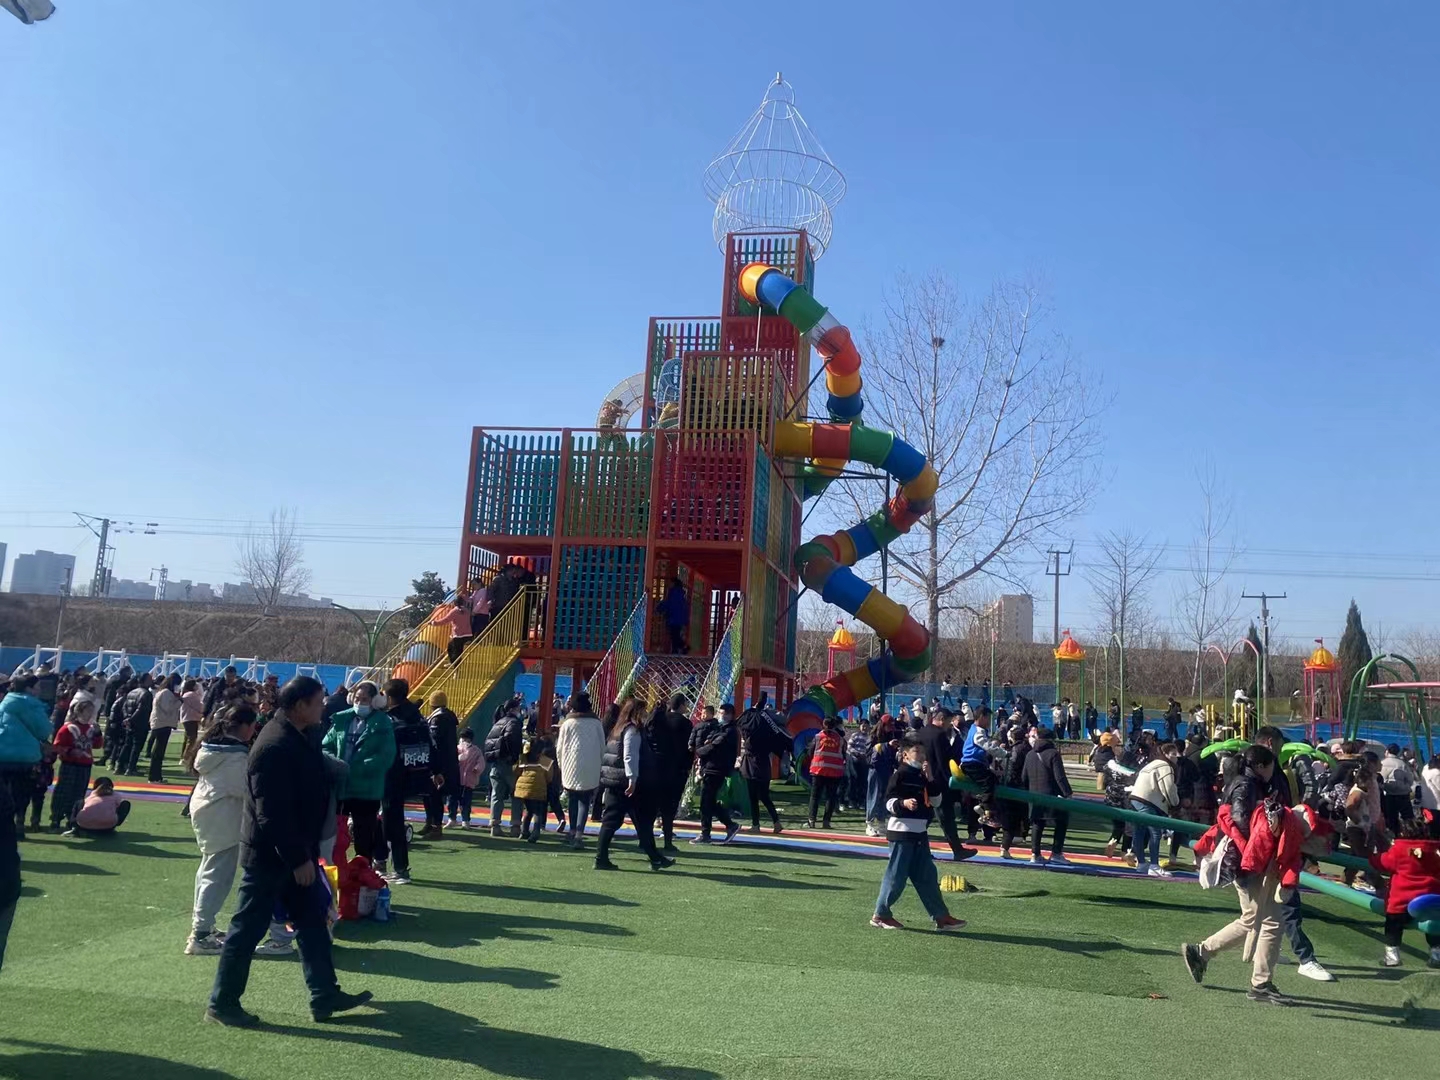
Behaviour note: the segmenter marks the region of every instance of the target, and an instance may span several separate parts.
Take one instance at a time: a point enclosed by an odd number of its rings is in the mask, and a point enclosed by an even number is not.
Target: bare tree
[[[1239,593],[1224,582],[1240,553],[1232,533],[1234,501],[1218,480],[1213,462],[1208,458],[1197,473],[1201,498],[1200,508],[1194,522],[1195,533],[1188,550],[1188,579],[1180,587],[1175,601],[1184,638],[1194,649],[1191,694],[1196,694],[1199,685],[1202,657],[1207,646],[1220,640],[1228,640],[1236,625],[1236,616],[1241,600]]]
[[[1149,644],[1148,637],[1152,629],[1153,617],[1149,604],[1150,585],[1157,573],[1163,545],[1149,546],[1146,537],[1127,529],[1122,532],[1111,532],[1098,537],[1100,554],[1090,566],[1087,577],[1092,587],[1103,634],[1114,634],[1122,650],[1130,643]]]
[[[881,327],[865,335],[863,371],[867,424],[891,429],[928,459],[941,478],[933,509],[889,549],[890,574],[925,605],[925,625],[938,642],[943,610],[964,608],[958,589],[981,573],[1023,585],[1012,571],[1011,560],[1079,511],[1095,485],[1102,403],[1061,337],[1045,328],[1045,313],[1033,286],[1001,283],[978,303],[966,303],[952,279],[936,272],[921,278],[900,277],[885,301]],[[877,494],[876,482],[848,480],[842,486],[859,512],[872,512]]]
[[[250,527],[237,546],[235,568],[244,581],[254,588],[257,602],[266,612],[278,606],[283,596],[301,592],[310,584],[311,574],[304,564],[303,544],[298,537],[296,523],[292,512],[284,507],[271,512],[268,526]]]

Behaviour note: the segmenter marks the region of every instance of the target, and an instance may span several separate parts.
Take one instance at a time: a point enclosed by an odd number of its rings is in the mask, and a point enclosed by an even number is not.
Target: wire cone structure
[[[808,231],[813,258],[819,258],[831,242],[834,207],[845,197],[846,181],[796,107],[794,90],[778,72],[758,107],[722,153],[705,170],[705,192],[715,205],[713,228],[715,240],[723,250],[727,233],[803,229]]]

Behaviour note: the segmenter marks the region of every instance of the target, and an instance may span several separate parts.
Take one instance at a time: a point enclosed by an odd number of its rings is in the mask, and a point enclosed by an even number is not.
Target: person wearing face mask
[[[353,688],[353,707],[334,713],[329,730],[322,742],[322,750],[346,762],[348,772],[339,792],[339,812],[348,815],[351,821],[351,833],[356,853],[374,863],[385,851],[380,815],[387,775],[396,756],[396,743],[389,716],[380,706],[383,702],[374,683],[366,681]]]

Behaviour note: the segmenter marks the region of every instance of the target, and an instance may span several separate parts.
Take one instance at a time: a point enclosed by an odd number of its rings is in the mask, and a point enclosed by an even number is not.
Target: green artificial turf
[[[674,871],[652,874],[627,840],[617,846],[622,873],[603,874],[548,836],[536,847],[470,832],[415,846],[415,885],[395,889],[395,922],[341,926],[334,954],[344,987],[374,991],[376,1004],[332,1025],[311,1023],[297,961],[256,961],[246,1004],[267,1021],[262,1031],[228,1031],[199,1023],[216,960],[183,956],[197,851],[175,803],[139,803],[119,836],[89,841],[38,835],[22,845],[25,885],[0,982],[0,1076],[28,1080],[220,1080],[224,1078],[477,1077],[709,1080],[713,1078],[1051,1077],[1371,1074],[1378,1059],[1407,1072],[1433,1061],[1440,1027],[1440,973],[1425,971],[1418,941],[1409,942],[1404,970],[1379,970],[1379,923],[1335,902],[1321,899],[1306,922],[1321,956],[1343,979],[1333,986],[1310,983],[1283,966],[1276,980],[1305,1003],[1289,1011],[1246,1002],[1247,973],[1236,955],[1216,959],[1206,988],[1192,985],[1176,951],[1234,916],[1234,893],[1206,893],[1189,883],[1110,879],[1000,867],[964,868],[981,892],[952,897],[952,910],[971,924],[958,935],[933,934],[912,894],[895,911],[913,930],[886,933],[867,926],[882,865],[879,860],[734,846],[685,849]]]

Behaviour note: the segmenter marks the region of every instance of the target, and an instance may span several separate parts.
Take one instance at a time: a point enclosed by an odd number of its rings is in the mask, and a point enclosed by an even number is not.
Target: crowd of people
[[[1201,981],[1211,956],[1244,943],[1253,958],[1251,1000],[1287,1004],[1271,980],[1281,939],[1289,943],[1304,977],[1330,981],[1304,929],[1296,882],[1304,862],[1341,844],[1368,869],[1346,868],[1346,880],[1362,890],[1388,891],[1385,964],[1397,965],[1408,901],[1440,890],[1440,756],[1421,765],[1395,745],[1380,754],[1366,744],[1334,743],[1324,753],[1297,751],[1278,728],[1262,727],[1251,744],[1215,753],[1209,733],[1193,719],[1183,740],[1135,726],[1127,733],[1062,700],[1042,725],[1032,702],[1016,695],[1007,709],[915,700],[894,718],[877,707],[851,731],[833,717],[800,749],[764,698],[738,716],[730,703],[705,707],[692,725],[690,699],[612,703],[602,718],[585,692],[552,703],[559,722],[546,728],[518,695],[500,706],[483,738],[462,723],[439,692],[420,707],[402,678],[327,691],[311,677],[248,683],[231,667],[211,681],[119,672],[111,679],[41,670],[17,673],[0,688],[0,794],[17,841],[40,826],[43,800],[50,791],[52,830],[102,834],[121,827],[130,808],[107,776],[90,778],[99,753],[115,774],[134,776],[143,757],[157,782],[172,733],[182,731],[181,768],[196,780],[185,806],[200,854],[187,953],[221,958],[207,1017],[226,1025],[256,1022],[240,1005],[252,958],[299,954],[316,1017],[325,1018],[367,1000],[339,990],[325,930],[331,899],[315,863],[331,856],[341,826],[357,854],[391,886],[412,880],[407,802],[424,806],[421,840],[476,825],[474,804],[488,797],[490,835],[538,844],[550,829],[569,849],[584,850],[594,825],[594,868],[613,872],[613,838],[628,820],[653,871],[675,865],[675,820],[691,789],[698,795],[699,845],[731,842],[743,827],[727,794],[741,786],[755,833],[763,807],[776,834],[785,828],[769,790],[773,774],[797,776],[810,786],[807,827],[830,829],[838,807],[864,809],[867,834],[887,839],[889,851],[871,925],[897,929],[893,906],[911,885],[938,930],[961,928],[942,898],[927,832],[935,819],[955,860],[970,859],[981,836],[1011,860],[1017,841],[1028,840],[1030,864],[1065,867],[1071,785],[1058,744],[1075,713],[1091,736],[1090,765],[1104,803],[1132,815],[1114,822],[1105,854],[1153,877],[1169,877],[1188,838],[1166,824],[1172,818],[1212,827],[1195,847],[1197,859],[1223,847],[1216,873],[1240,895],[1241,918],[1183,952],[1190,975]],[[242,879],[228,932],[218,922],[238,874]],[[1028,801],[996,797],[1001,785],[1030,793]],[[1430,937],[1431,964],[1440,967],[1440,937]],[[0,903],[0,931],[14,914]]]

